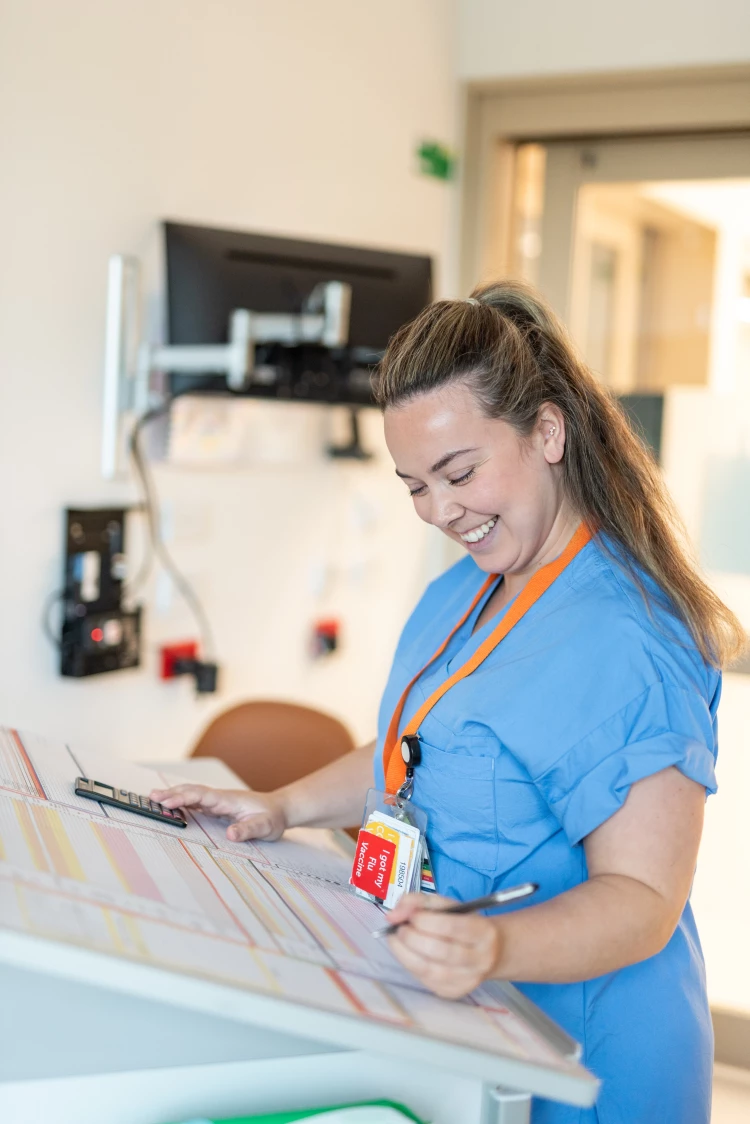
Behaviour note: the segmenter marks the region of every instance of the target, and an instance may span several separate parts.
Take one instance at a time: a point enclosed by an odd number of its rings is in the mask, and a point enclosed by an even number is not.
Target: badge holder
[[[419,737],[412,735],[402,738],[401,753],[407,766],[405,782],[395,795],[375,789],[368,790],[361,827],[358,837],[350,882],[357,894],[391,909],[405,893],[435,889],[426,844],[427,814],[411,801],[415,768],[421,760]]]

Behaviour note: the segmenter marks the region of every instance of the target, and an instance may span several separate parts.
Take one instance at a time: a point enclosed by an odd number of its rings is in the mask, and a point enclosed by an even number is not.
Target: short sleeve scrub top
[[[705,663],[684,626],[651,599],[649,607],[635,582],[596,535],[480,666],[443,695],[420,725],[422,760],[415,772],[413,800],[429,814],[428,840],[438,892],[464,900],[527,880],[539,883],[538,902],[557,895],[587,880],[583,839],[622,807],[631,785],[672,765],[713,793],[720,674]],[[586,1110],[535,1099],[533,1124],[709,1124],[713,1044],[702,953],[689,902],[667,947],[652,958],[590,981],[568,984],[520,984],[521,990],[583,1045],[583,1061],[603,1082],[597,1105]],[[430,584],[402,633],[382,703],[375,763],[376,785],[383,787],[382,749],[391,715],[410,680],[423,668],[471,603],[486,578],[469,556]],[[401,728],[436,689],[469,658],[500,621],[500,614],[471,634],[483,605],[481,601],[442,654],[417,681],[406,699]]]

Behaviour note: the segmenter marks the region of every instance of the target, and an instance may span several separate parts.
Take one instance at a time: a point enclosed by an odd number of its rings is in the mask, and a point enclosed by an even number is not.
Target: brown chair
[[[236,705],[214,719],[200,737],[192,752],[192,756],[207,756],[221,759],[253,790],[267,792],[292,782],[342,756],[355,747],[352,736],[340,721],[320,711],[293,703],[259,700]]]

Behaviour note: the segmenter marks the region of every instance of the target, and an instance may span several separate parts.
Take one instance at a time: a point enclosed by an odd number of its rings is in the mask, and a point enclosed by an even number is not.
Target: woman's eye
[[[461,485],[471,480],[474,476],[477,470],[473,467],[465,473],[465,474],[458,478],[452,479],[449,482],[453,485]]]
[[[409,495],[413,497],[418,496],[422,494],[426,491],[426,485],[422,485],[417,488],[409,490]]]

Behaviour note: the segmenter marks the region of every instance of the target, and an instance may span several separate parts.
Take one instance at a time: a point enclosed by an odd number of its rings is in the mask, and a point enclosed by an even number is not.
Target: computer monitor
[[[370,373],[394,332],[420,312],[431,299],[431,261],[430,257],[168,222],[164,224],[166,251],[168,342],[174,344],[211,344],[227,342],[230,313],[239,308],[260,312],[301,312],[306,298],[319,282],[337,280],[350,284],[352,293],[348,346],[337,351],[309,345],[292,348],[270,345],[257,348],[256,361],[260,376],[252,381],[247,393],[264,397],[371,405]],[[227,388],[221,376],[171,376],[172,390]]]

